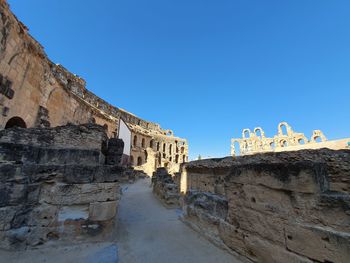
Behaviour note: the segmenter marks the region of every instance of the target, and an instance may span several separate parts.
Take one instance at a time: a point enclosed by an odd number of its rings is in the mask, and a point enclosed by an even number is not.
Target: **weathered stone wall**
[[[219,245],[246,257],[250,260],[256,262],[350,262],[350,150],[335,151],[323,149],[292,152],[258,154],[253,156],[196,161],[186,164],[182,187],[182,191],[186,192],[184,203],[185,221]]]
[[[103,127],[91,124],[78,126],[70,125],[54,128],[47,128],[29,129],[15,128],[0,131],[0,247],[8,249],[24,248],[28,246],[36,246],[52,240],[98,240],[104,238],[113,230],[119,197],[119,183],[129,178],[124,178],[123,168],[118,165],[121,159],[123,150],[123,142],[116,139],[109,141]]]
[[[179,193],[179,187],[165,168],[158,168],[156,172],[155,171],[152,177],[153,191],[154,193],[165,205],[170,207],[179,205],[180,194]]]

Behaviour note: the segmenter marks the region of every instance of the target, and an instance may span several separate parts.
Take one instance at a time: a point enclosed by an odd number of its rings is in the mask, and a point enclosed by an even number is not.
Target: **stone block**
[[[253,235],[245,236],[245,241],[246,247],[249,252],[248,257],[252,260],[258,262],[279,263],[283,262],[284,263],[312,263],[313,261],[307,258],[291,252],[287,250],[283,247],[276,245],[268,241]]]
[[[117,211],[117,201],[111,201],[109,202],[100,202],[90,203],[89,210],[89,220],[96,221],[104,221],[113,219],[116,215]]]
[[[81,184],[70,184],[58,183],[53,185],[45,184],[41,192],[41,200],[50,204],[61,205],[66,205],[87,204],[95,202],[116,201],[119,197],[119,187],[118,183],[103,183]]]
[[[296,253],[321,262],[333,262],[346,263],[350,262],[350,234],[347,232],[338,232],[326,227],[322,227],[314,225],[308,225],[296,224],[287,226],[285,230],[286,236],[286,245],[289,250]]]

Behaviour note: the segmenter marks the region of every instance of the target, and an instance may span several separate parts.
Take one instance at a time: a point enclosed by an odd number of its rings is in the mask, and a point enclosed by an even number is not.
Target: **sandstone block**
[[[117,211],[117,201],[111,201],[109,202],[99,202],[91,203],[89,207],[89,220],[96,221],[104,221],[113,219],[116,215]]]
[[[118,183],[103,183],[81,184],[69,184],[59,183],[54,185],[50,185],[46,184],[43,188],[41,192],[41,200],[46,202],[50,204],[61,205],[90,204],[88,203],[98,202],[113,201],[119,199],[119,187]]]

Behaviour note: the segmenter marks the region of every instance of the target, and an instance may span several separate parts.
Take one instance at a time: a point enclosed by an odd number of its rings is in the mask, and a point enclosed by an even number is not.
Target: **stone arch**
[[[163,152],[167,151],[166,150],[166,143],[163,143]]]
[[[281,139],[279,143],[280,147],[288,147],[288,143],[285,139],[282,139],[282,141]]]
[[[157,142],[157,151],[161,150],[160,149],[160,142]]]
[[[6,122],[5,129],[7,129],[16,127],[23,128],[27,128],[27,126],[25,122],[21,117],[16,116],[11,118]]]
[[[142,158],[140,155],[137,159],[137,166],[138,166],[142,165]]]
[[[311,140],[313,142],[322,142],[327,141],[327,140],[322,131],[320,130],[314,130],[312,135]]]
[[[108,135],[108,130],[109,128],[107,124],[104,124],[103,127],[105,130]]]
[[[256,127],[254,130],[254,134],[258,137],[263,138],[265,137],[265,134],[262,128],[260,127]],[[258,131],[260,133],[258,136]]]
[[[236,140],[232,140],[231,147],[231,155],[234,156],[239,156],[241,152],[241,145],[240,141]]]
[[[68,120],[72,121],[74,119],[73,117],[74,113],[70,107],[71,103],[71,99],[69,94],[62,88],[61,87],[57,87],[52,90],[49,95],[47,100],[46,107],[49,113],[49,118],[51,123],[53,127],[66,124]]]
[[[167,130],[163,133],[167,136],[173,136],[173,131],[171,130]]]
[[[133,146],[136,147],[137,145],[137,135],[134,135],[133,142]]]
[[[145,148],[145,140],[146,139],[142,138],[141,143],[141,147],[144,148]]]
[[[247,129],[243,129],[242,132],[242,138],[250,138],[251,133],[250,129],[246,128]]]
[[[169,153],[171,156],[172,152],[172,144],[170,144],[169,147]]]
[[[289,134],[293,131],[292,130],[290,126],[287,122],[282,122],[278,124],[278,134],[281,135],[291,135]],[[284,126],[286,130],[286,134],[283,133],[283,128]]]
[[[153,149],[154,145],[154,141],[152,138],[150,141],[149,147]]]

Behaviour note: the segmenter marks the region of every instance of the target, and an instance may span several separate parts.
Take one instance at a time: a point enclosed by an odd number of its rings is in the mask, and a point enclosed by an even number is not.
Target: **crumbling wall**
[[[169,174],[165,168],[158,168],[154,173],[152,177],[153,192],[165,205],[170,207],[179,205],[179,199],[180,197],[178,185],[176,183],[173,179],[171,175]]]
[[[114,227],[119,198],[119,183],[125,180],[123,168],[119,166],[123,149],[123,142],[116,139],[109,141],[103,127],[96,125],[70,125],[54,128],[23,129],[15,128],[0,131],[0,248],[15,249],[40,245],[52,240],[61,241],[98,240],[106,238]]]
[[[192,162],[185,165],[186,186],[182,190],[186,192],[184,199],[185,221],[220,246],[244,256],[254,262],[350,262],[350,150],[335,151],[323,149],[321,150],[309,150],[271,154],[261,154],[236,158],[230,158],[207,160]]]

